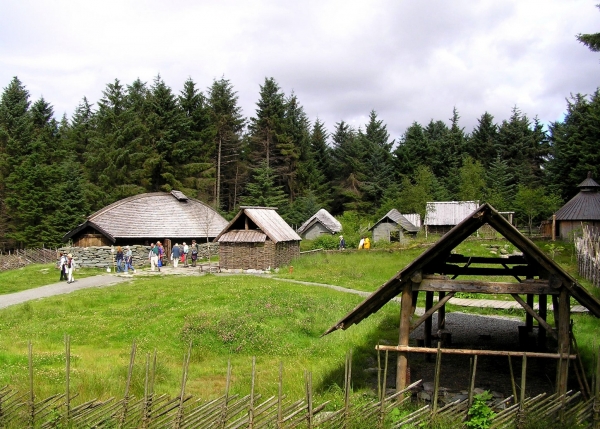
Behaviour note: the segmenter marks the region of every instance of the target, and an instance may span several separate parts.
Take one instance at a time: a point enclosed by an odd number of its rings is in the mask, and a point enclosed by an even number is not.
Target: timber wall
[[[280,242],[276,244],[269,240],[263,243],[233,242],[220,243],[219,252],[219,264],[221,269],[232,270],[240,269],[245,270],[251,269],[260,270],[266,270],[289,264],[293,259],[299,256],[299,242]]]

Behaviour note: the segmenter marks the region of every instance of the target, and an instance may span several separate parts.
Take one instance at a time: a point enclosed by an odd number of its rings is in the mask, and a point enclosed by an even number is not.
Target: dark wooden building
[[[554,217],[555,221],[555,234],[563,239],[569,239],[572,234],[577,231],[581,231],[583,226],[588,226],[596,231],[600,231],[600,185],[592,179],[591,171],[582,183],[578,185],[580,192],[555,213]]]
[[[201,201],[188,197],[177,190],[170,193],[157,192],[141,194],[120,200],[90,215],[85,222],[66,234],[62,239],[66,242],[72,239],[74,247],[147,244],[159,240],[169,239],[181,242],[195,239],[200,242],[212,241],[223,229],[227,225],[227,221],[214,209]]]
[[[277,213],[276,208],[268,207],[241,207],[241,211],[236,216],[214,240],[219,243],[220,269],[247,269],[265,270],[289,264],[293,259],[299,256],[300,249],[299,245],[301,238]]]
[[[336,219],[325,209],[321,209],[312,216],[299,227],[297,231],[304,239],[312,240],[324,234],[330,235],[339,234],[342,230],[342,224]]]
[[[402,241],[405,235],[413,236],[417,234],[420,228],[411,223],[411,222],[396,209],[391,209],[387,214],[380,219],[369,229],[372,233],[373,241]]]
[[[525,327],[532,328],[534,319],[538,324],[538,344],[545,348],[547,335],[557,339],[558,348],[554,353],[477,350],[466,350],[440,349],[444,353],[456,353],[471,355],[521,355],[526,354],[538,358],[550,358],[559,359],[565,363],[557,365],[557,391],[562,394],[566,391],[569,365],[565,364],[566,359],[572,359],[570,321],[570,297],[584,306],[596,317],[600,317],[600,302],[532,242],[525,237],[491,206],[484,204],[472,213],[417,258],[388,281],[328,330],[325,334],[341,329],[347,329],[376,312],[397,295],[401,295],[401,309],[398,346],[376,346],[380,350],[389,350],[398,352],[396,388],[401,391],[406,385],[409,353],[436,353],[437,349],[431,347],[432,337],[432,315],[438,311],[438,329],[445,328],[445,305],[457,292],[469,292],[510,295],[522,306],[526,313]],[[487,223],[520,250],[523,254],[504,257],[482,257],[456,254],[452,251],[464,240]],[[409,346],[409,334],[424,322],[424,347]],[[417,298],[420,293],[424,293],[426,303],[425,314],[413,321]],[[546,321],[548,297],[551,297],[556,325],[552,326]],[[464,279],[470,276],[486,276],[490,281]],[[507,276],[514,281],[492,281],[499,276]],[[437,292],[439,301],[434,305],[434,296]],[[534,311],[535,299],[539,309]]]

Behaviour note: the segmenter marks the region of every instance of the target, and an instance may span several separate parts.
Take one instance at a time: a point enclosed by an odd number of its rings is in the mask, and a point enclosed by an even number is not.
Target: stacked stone
[[[57,250],[73,254],[77,267],[91,267],[102,268],[113,267],[114,259],[116,256],[116,247],[106,246],[95,246],[91,247],[64,247]],[[133,245],[129,247],[131,248],[133,257],[133,266],[138,267],[148,263],[148,254],[151,247],[140,245]]]

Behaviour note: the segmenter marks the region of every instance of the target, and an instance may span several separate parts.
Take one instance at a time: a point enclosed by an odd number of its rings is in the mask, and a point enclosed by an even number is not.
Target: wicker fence
[[[4,253],[0,252],[0,271],[2,271],[19,268],[23,267],[27,265],[36,263],[40,264],[53,263],[58,259],[58,255],[57,250],[43,248],[38,249],[34,249],[16,250],[13,252]]]
[[[228,364],[225,393],[220,397],[212,400],[194,399],[186,390],[191,347],[184,359],[180,391],[176,397],[154,393],[153,382],[155,377],[156,357],[147,356],[145,366],[145,392],[143,397],[136,398],[129,394],[136,353],[135,342],[132,348],[124,395],[121,399],[95,400],[75,405],[69,389],[70,359],[70,338],[65,336],[65,360],[66,364],[65,392],[40,400],[34,396],[33,355],[31,342],[29,346],[29,392],[19,392],[6,387],[0,387],[0,428],[223,428],[321,428],[325,429],[425,427],[461,427],[468,418],[469,405],[473,398],[473,391],[469,388],[469,399],[456,401],[437,408],[437,398],[429,405],[411,403],[410,392],[420,384],[420,380],[399,392],[386,396],[385,391],[388,363],[388,352],[379,364],[378,398],[369,401],[359,398],[357,402],[351,394],[352,357],[350,352],[346,358],[344,386],[344,404],[338,409],[328,409],[328,403],[314,403],[311,372],[305,372],[305,397],[294,401],[287,398],[283,392],[283,367],[280,363],[278,395],[266,398],[255,392],[255,359],[252,363],[251,393],[245,396],[231,395],[232,369]],[[600,395],[597,388],[595,397],[583,401],[579,393],[569,392],[562,396],[542,394],[528,399],[524,394],[517,400],[513,396],[488,406],[497,411],[490,428],[524,428],[527,423],[545,421],[562,422],[562,427],[597,428],[600,423],[597,410],[600,405]],[[521,392],[526,391],[523,379]],[[525,359],[523,369],[526,374]]]
[[[582,235],[583,236],[575,238],[575,246],[577,254],[579,274],[585,278],[591,281],[594,286],[600,287],[600,233],[597,229],[593,229],[587,226],[583,226]]]

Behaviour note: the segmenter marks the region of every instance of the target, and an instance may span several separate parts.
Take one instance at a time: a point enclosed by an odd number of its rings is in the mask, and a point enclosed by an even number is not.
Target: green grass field
[[[64,391],[65,368],[64,335],[70,335],[72,360],[71,389],[79,394],[78,401],[123,395],[131,346],[135,340],[138,350],[132,389],[136,396],[143,394],[146,357],[156,351],[158,359],[155,391],[175,395],[179,392],[183,358],[191,342],[193,346],[187,392],[203,398],[217,397],[224,392],[228,359],[233,367],[233,393],[247,393],[250,388],[252,356],[257,358],[257,389],[264,395],[276,393],[280,360],[284,366],[284,389],[291,398],[303,397],[303,370],[311,370],[318,394],[327,399],[338,400],[344,372],[344,357],[351,348],[354,352],[354,366],[361,369],[376,366],[375,344],[381,340],[392,344],[397,341],[399,306],[390,302],[380,311],[356,326],[321,337],[322,333],[362,301],[361,297],[320,287],[299,285],[270,278],[239,275],[208,275],[200,277],[167,276],[161,277],[138,277],[129,282],[105,288],[89,289],[14,306],[0,310],[0,386],[7,384],[25,392],[28,388],[28,341],[33,342],[35,391],[40,398]],[[317,253],[301,257],[293,263],[293,273],[285,266],[276,276],[284,278],[337,285],[364,291],[373,291],[425,250],[425,246],[409,249],[376,251]],[[52,266],[38,266],[0,273],[0,294],[56,282],[58,272]],[[592,368],[598,320],[588,315],[574,315],[576,335],[588,367]],[[489,256],[489,242],[467,241],[455,250],[460,253]],[[355,390],[370,392],[371,382],[363,371],[355,371],[353,381]],[[568,249],[554,256],[573,275],[573,257]],[[99,271],[79,271],[79,278]]]

